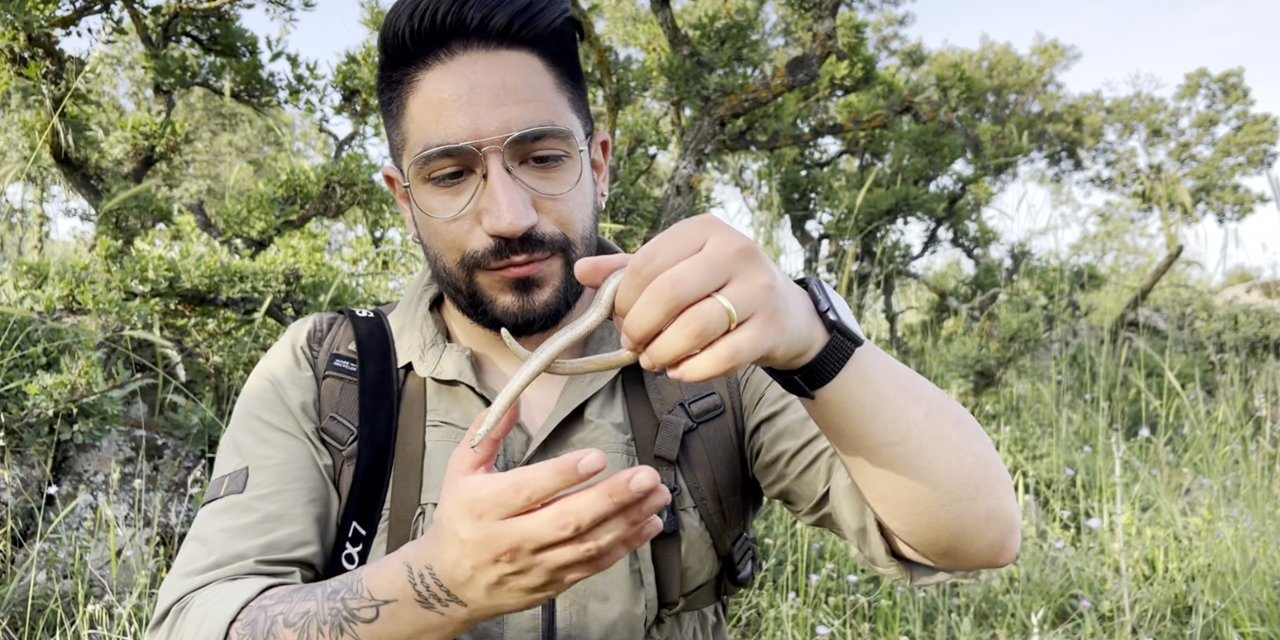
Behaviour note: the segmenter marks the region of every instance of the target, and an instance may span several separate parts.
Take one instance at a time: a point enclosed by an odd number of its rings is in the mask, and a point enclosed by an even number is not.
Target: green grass
[[[910,589],[857,570],[843,544],[829,533],[800,526],[781,509],[767,508],[758,528],[764,561],[756,586],[733,600],[733,637],[814,638],[824,627],[832,638],[1280,638],[1280,511],[1276,499],[1280,494],[1280,363],[1271,358],[1225,360],[1214,370],[1178,347],[1157,351],[1128,343],[1077,349],[1013,371],[998,390],[987,395],[973,407],[1013,470],[1024,512],[1023,551],[1013,567],[941,586]],[[46,564],[17,559],[7,530],[0,541],[0,603],[0,639],[140,638],[168,551],[159,547],[134,550],[129,565],[147,567],[112,592],[74,555]],[[90,525],[110,532],[119,515],[100,507]],[[47,540],[50,549],[76,549],[75,541]],[[58,567],[57,576],[36,571],[41,565]]]
[[[1275,361],[1229,363],[1212,381],[1214,395],[1203,392],[1209,381],[1182,378],[1165,363],[1176,357],[1139,350],[1098,346],[1074,360],[1054,359],[1043,369],[1016,376],[977,411],[1013,471],[1024,510],[1022,552],[1013,567],[981,574],[975,579],[919,589],[904,589],[856,569],[842,543],[835,536],[798,525],[784,511],[770,510],[760,528],[768,568],[757,587],[734,603],[735,637],[812,638],[825,626],[833,638],[1280,638],[1280,510],[1279,506],[1280,368]]]

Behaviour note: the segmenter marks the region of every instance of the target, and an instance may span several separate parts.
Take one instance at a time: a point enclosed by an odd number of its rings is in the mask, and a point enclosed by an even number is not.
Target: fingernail
[[[607,465],[607,461],[605,455],[599,451],[592,451],[581,458],[577,467],[580,474],[585,475],[592,475],[604,469]]]
[[[641,367],[647,370],[653,370],[653,363],[652,359],[647,356],[642,354],[639,358],[638,361]]]
[[[636,493],[644,493],[654,488],[658,483],[658,479],[654,473],[642,471],[634,475],[629,484],[629,488]]]
[[[650,517],[650,521],[646,523],[648,528],[655,535],[663,530],[664,524],[660,516],[655,515]]]

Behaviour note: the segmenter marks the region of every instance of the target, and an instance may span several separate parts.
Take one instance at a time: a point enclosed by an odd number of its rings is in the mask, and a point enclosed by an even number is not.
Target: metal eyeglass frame
[[[549,193],[539,190],[523,180],[508,161],[505,153],[506,145],[511,139],[530,132],[542,130],[556,130],[566,132],[576,143],[577,135],[569,128],[557,125],[545,125],[532,127],[505,134],[500,134],[480,139],[443,145],[424,150],[413,156],[407,164],[402,186],[406,191],[414,207],[430,218],[444,220],[455,218],[466,212],[479,194],[488,176],[487,165],[484,161],[485,153],[493,148],[498,150],[504,167],[509,175],[518,183],[532,192],[547,197],[559,197],[567,194],[580,184],[585,169],[589,163],[581,162],[577,178],[567,189],[559,193]],[[481,160],[480,180],[467,200],[457,212],[447,216],[434,215],[427,211],[416,202],[408,177],[409,170],[419,158],[438,151],[456,147],[468,147],[477,152]],[[504,137],[502,145],[488,145],[479,148],[475,144]],[[577,148],[580,154],[588,150],[589,146],[584,140]]]

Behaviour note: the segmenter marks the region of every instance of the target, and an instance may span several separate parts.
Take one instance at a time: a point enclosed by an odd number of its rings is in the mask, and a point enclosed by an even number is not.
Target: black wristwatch
[[[805,399],[813,399],[817,391],[835,378],[855,352],[866,340],[846,301],[842,298],[828,285],[819,278],[811,276],[795,280],[796,284],[805,288],[825,325],[832,332],[829,341],[814,359],[797,369],[782,370],[765,367],[765,371],[786,391]]]

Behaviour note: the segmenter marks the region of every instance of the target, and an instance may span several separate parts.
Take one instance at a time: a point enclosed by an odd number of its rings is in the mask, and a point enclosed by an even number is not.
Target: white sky
[[[1220,0],[1213,3],[1194,0],[1042,0],[963,2],[952,0],[918,0],[908,8],[918,17],[912,31],[931,46],[953,45],[974,48],[983,34],[1026,50],[1038,32],[1075,46],[1083,57],[1064,78],[1071,90],[1081,91],[1097,89],[1125,90],[1127,80],[1136,75],[1154,78],[1171,91],[1188,71],[1204,66],[1215,72],[1243,66],[1259,110],[1280,114],[1280,57],[1274,44],[1280,35],[1280,0]],[[1187,258],[1200,261],[1211,275],[1220,275],[1233,264],[1246,264],[1280,276],[1280,210],[1271,202],[1242,223],[1224,229],[1207,222],[1183,234],[1188,246]],[[289,40],[304,56],[332,62],[340,51],[358,44],[365,37],[356,0],[324,0],[316,11],[302,16]],[[1042,192],[1033,187],[1016,186],[996,205],[1009,216],[996,216],[1010,237],[1032,236],[1057,247],[1071,238],[1071,230],[1047,236],[1040,231],[1056,216]],[[1267,190],[1265,180],[1250,183],[1255,190]]]

